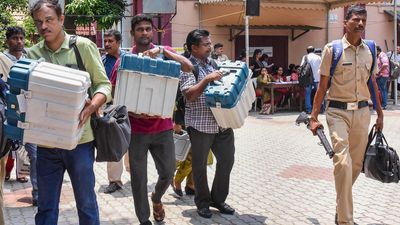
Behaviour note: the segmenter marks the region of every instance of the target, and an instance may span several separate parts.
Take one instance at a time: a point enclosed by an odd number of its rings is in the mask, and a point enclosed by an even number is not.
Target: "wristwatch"
[[[159,54],[163,54],[164,50],[164,47],[162,46],[158,46],[159,50]]]

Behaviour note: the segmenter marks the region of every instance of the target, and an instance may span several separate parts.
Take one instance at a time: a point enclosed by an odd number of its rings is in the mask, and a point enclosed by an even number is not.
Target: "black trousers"
[[[209,207],[211,201],[217,203],[224,203],[229,193],[230,174],[234,163],[234,154],[235,150],[234,139],[234,134],[232,129],[228,129],[218,133],[212,134],[204,133],[197,130],[190,126],[188,130],[191,142],[192,154],[192,170],[195,187],[195,203],[198,209]],[[207,179],[207,163],[208,153],[211,148],[217,162],[215,175],[212,186],[211,193],[209,189]]]

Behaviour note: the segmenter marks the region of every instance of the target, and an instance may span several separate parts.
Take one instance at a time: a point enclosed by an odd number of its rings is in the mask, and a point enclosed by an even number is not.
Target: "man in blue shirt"
[[[126,52],[120,49],[121,35],[119,31],[111,29],[112,30],[107,30],[104,34],[104,46],[107,53],[102,57],[102,61],[104,65],[106,72],[108,78],[110,79],[112,70],[118,58],[124,55]],[[107,174],[109,182],[109,186],[105,188],[104,192],[109,194],[113,193],[118,190],[122,189],[123,184],[122,183],[121,178],[123,171],[123,161],[125,161],[126,170],[129,171],[129,164],[128,155],[125,155],[124,160],[122,159],[118,162],[107,162]]]
[[[121,41],[122,36],[120,32],[116,30],[110,29],[112,30],[107,30],[104,34],[104,47],[107,54],[102,57],[102,61],[104,65],[106,72],[108,78],[110,79],[112,70],[118,58],[125,54],[125,52],[119,48]]]

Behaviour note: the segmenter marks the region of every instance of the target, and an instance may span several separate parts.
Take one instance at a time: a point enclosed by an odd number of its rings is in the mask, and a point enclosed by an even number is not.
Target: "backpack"
[[[313,74],[311,65],[308,61],[307,56],[306,54],[304,61],[299,70],[299,85],[302,87],[306,87],[312,84],[314,79],[313,78]]]
[[[337,65],[343,52],[343,48],[342,41],[341,39],[339,40],[334,40],[332,43],[332,50],[333,54],[332,57],[332,61],[330,69],[330,74],[329,87]],[[367,82],[369,87],[371,91],[371,98],[375,100],[375,91],[371,78],[373,74],[373,68],[375,67],[376,61],[376,46],[374,41],[370,40],[364,40],[365,43],[368,47],[372,55],[372,65],[370,71],[370,76]]]
[[[4,127],[4,123],[6,122],[6,118],[5,113],[7,104],[6,103],[6,93],[8,90],[8,86],[0,77],[0,158],[4,157],[9,151],[14,151],[18,149],[19,147],[19,142],[15,140],[10,139],[5,136]]]
[[[398,78],[400,74],[400,67],[398,63],[395,63],[393,59],[392,58],[394,54],[392,53],[389,60],[389,72],[390,70],[389,74],[390,80],[394,80]]]
[[[179,114],[180,118],[174,118],[174,121],[180,121],[184,122],[185,108],[185,99],[180,89],[180,85],[179,83],[176,98],[176,110],[174,114],[174,115],[178,116]],[[190,57],[189,59],[193,65],[193,71],[192,71],[195,78],[196,82],[198,81],[199,71],[199,66],[193,57]],[[218,69],[218,66],[214,59],[210,59],[211,66],[215,69]]]

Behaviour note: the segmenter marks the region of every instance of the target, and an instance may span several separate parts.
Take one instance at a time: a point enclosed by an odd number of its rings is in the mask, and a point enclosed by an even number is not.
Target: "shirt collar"
[[[205,62],[203,62],[203,60],[197,58],[192,55],[191,54],[190,58],[195,60],[193,61],[197,64],[207,65],[210,64],[210,58],[206,58]]]
[[[59,49],[58,49],[55,51],[54,52],[58,52],[62,49],[69,49],[69,45],[70,35],[68,34],[64,31],[64,40],[62,44]],[[42,48],[48,50],[46,51],[50,51],[53,52],[52,50],[48,48],[43,39],[39,44],[39,48]]]
[[[134,54],[138,54],[136,45],[132,47],[132,53]],[[150,48],[148,49],[152,49],[156,46],[152,43],[150,43]]]
[[[8,49],[7,48],[4,52],[5,55],[11,60],[15,63],[15,62],[19,60],[15,57],[15,56],[10,53]],[[20,59],[22,59],[26,57],[26,55],[27,54],[23,53]]]
[[[353,46],[351,43],[350,44],[346,37],[346,35],[344,35],[342,39],[343,47],[343,49],[345,49],[351,46]],[[357,47],[361,46],[366,47],[365,41],[362,39],[361,38],[361,42],[359,46],[354,46]]]

